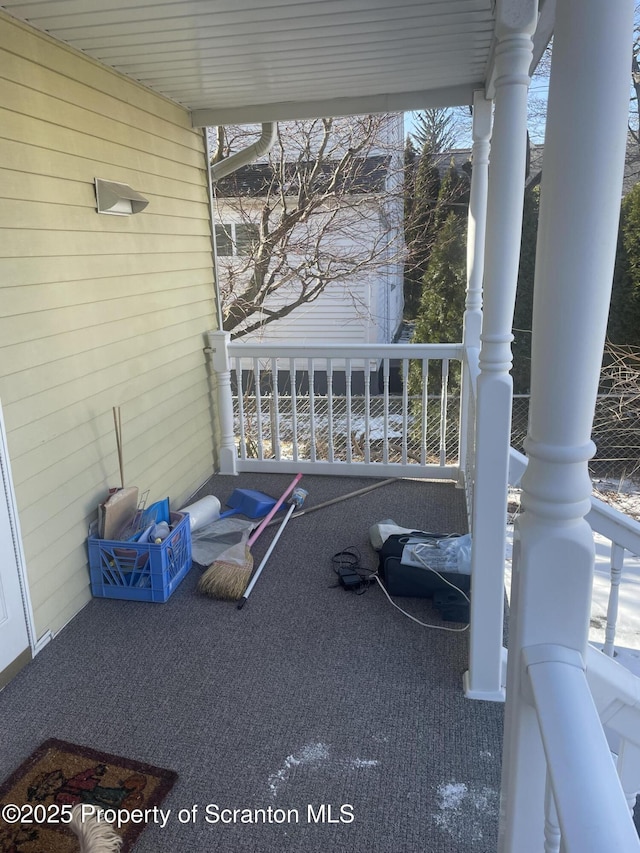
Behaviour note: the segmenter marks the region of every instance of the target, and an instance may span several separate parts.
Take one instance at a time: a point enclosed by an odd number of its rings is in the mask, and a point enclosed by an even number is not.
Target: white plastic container
[[[191,531],[197,530],[211,523],[219,518],[221,506],[220,501],[214,495],[208,495],[179,511],[185,513],[189,513]]]

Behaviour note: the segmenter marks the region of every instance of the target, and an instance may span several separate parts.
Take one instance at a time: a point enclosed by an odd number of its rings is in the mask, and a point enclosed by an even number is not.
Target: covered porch
[[[7,766],[24,757],[38,732],[66,732],[176,766],[185,782],[172,795],[175,809],[214,802],[224,807],[265,806],[296,790],[287,807],[353,803],[355,820],[347,825],[230,827],[222,842],[208,823],[175,827],[172,842],[151,827],[136,849],[223,844],[234,850],[325,849],[600,853],[640,849],[631,813],[640,784],[640,695],[636,678],[587,645],[596,523],[614,544],[611,575],[619,580],[624,548],[637,549],[638,530],[593,504],[587,462],[614,260],[625,144],[633,3],[515,0],[413,4],[327,4],[326,17],[343,11],[346,34],[337,49],[330,38],[313,43],[322,21],[310,11],[324,4],[292,3],[295,13],[268,29],[267,12],[248,6],[208,30],[189,18],[178,26],[150,1],[119,18],[119,9],[91,7],[78,21],[59,3],[49,19],[45,5],[16,2],[3,4],[43,30],[188,107],[193,126],[465,104],[474,106],[474,142],[464,340],[410,357],[438,362],[436,417],[418,428],[417,450],[408,445],[409,401],[404,398],[393,454],[390,447],[389,369],[381,371],[381,460],[371,451],[371,399],[357,414],[350,404],[348,361],[393,359],[386,352],[296,353],[273,354],[268,365],[217,330],[207,336],[218,487],[223,476],[255,487],[300,469],[314,481],[314,498],[344,489],[355,471],[360,475],[416,477],[375,491],[376,511],[335,508],[300,520],[288,546],[243,612],[193,596],[194,573],[164,609],[93,600],[0,696],[13,737],[1,747]],[[471,620],[467,635],[420,628],[394,612],[376,588],[358,597],[331,587],[330,555],[354,543],[364,551],[368,525],[389,516],[407,526],[469,529],[473,538]],[[510,450],[512,320],[517,276],[526,157],[526,107],[530,73],[553,30],[554,40],[535,286],[531,405],[525,458]],[[271,400],[262,420],[262,373],[294,372],[305,358],[308,389],[314,358],[338,358],[345,381],[342,445],[332,438],[337,411],[326,393],[321,460],[315,394],[307,395],[310,432],[298,441],[291,394],[286,407]],[[504,570],[508,483],[521,484],[523,512],[516,527],[508,657],[504,637]],[[242,357],[252,361],[257,453],[248,451]],[[451,439],[449,362],[461,364],[461,386]],[[259,69],[238,59],[244,39],[268,47]],[[355,458],[351,437],[355,418],[365,420],[363,457]],[[429,369],[423,369],[422,415],[429,409]],[[203,59],[196,34],[218,38]],[[424,41],[406,50],[405,42],[419,24]],[[171,69],[153,54],[167,43]],[[589,86],[584,85],[584,55],[590,58]],[[145,460],[163,461],[159,443]],[[142,234],[126,234],[128,253]],[[68,524],[84,525],[80,510]],[[163,440],[171,432],[160,417]]]

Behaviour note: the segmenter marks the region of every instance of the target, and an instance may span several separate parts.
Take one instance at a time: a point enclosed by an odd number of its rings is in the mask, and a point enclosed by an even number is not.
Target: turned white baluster
[[[607,610],[607,618],[605,634],[605,643],[603,648],[603,652],[613,658],[618,613],[619,595],[619,590],[624,562],[625,548],[612,541],[611,546],[610,585],[610,591]]]
[[[511,357],[512,325],[519,263],[526,164],[527,97],[533,46],[532,37],[537,21],[537,3],[533,0],[523,0],[517,3],[504,0],[497,4],[495,67],[495,109],[489,174],[480,365],[477,385],[475,490],[472,517],[473,530],[471,619],[469,669],[465,676],[465,693],[468,697],[498,701],[504,700],[502,655],[508,476],[512,398]]]
[[[484,269],[488,181],[492,102],[486,99],[484,91],[478,91],[474,93],[472,128],[472,167],[467,232],[467,252],[466,263],[467,277],[465,307],[463,322],[463,342],[465,346],[479,348],[482,317],[482,289]],[[471,401],[470,397],[471,391],[465,362],[463,361],[462,370],[459,442],[459,457],[461,469],[465,466],[468,452],[469,422]],[[461,470],[459,481],[462,485],[462,477],[465,472]]]
[[[231,384],[230,363],[227,349],[230,339],[230,333],[222,331],[208,332],[207,337],[211,360],[216,379],[216,405],[218,417],[218,430],[219,434],[218,461],[220,473],[236,474],[236,452],[234,430],[233,407],[233,397]]]

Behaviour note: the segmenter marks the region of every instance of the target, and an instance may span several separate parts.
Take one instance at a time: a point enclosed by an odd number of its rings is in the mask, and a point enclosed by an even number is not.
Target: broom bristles
[[[247,546],[245,553],[245,561],[242,565],[236,562],[220,560],[214,562],[202,575],[198,583],[198,591],[210,597],[225,600],[240,600],[249,582],[253,569],[253,558]]]

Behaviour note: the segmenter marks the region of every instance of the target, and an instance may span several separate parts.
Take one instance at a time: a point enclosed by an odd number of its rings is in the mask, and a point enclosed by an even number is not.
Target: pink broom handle
[[[252,534],[247,543],[249,549],[282,505],[301,479],[303,475],[300,472],[294,479],[265,518],[258,527]]]

